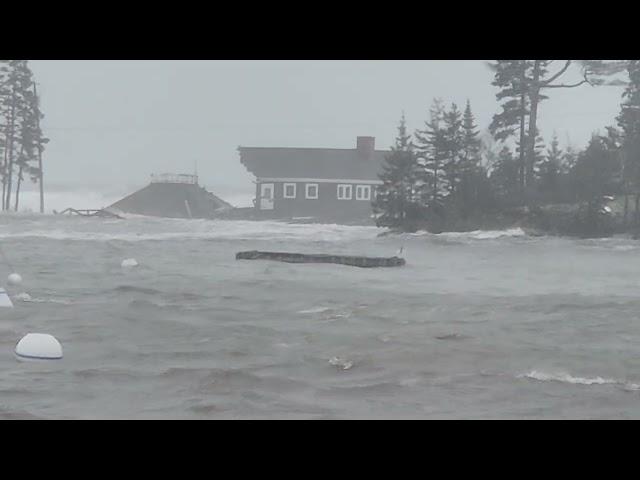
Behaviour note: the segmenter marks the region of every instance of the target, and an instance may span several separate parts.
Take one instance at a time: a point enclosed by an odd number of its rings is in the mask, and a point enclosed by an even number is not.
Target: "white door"
[[[261,188],[260,209],[263,210],[274,210],[274,184],[261,184]]]

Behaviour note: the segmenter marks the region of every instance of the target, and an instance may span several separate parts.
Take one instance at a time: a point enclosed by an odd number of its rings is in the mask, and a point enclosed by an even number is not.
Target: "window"
[[[309,199],[318,199],[318,184],[306,184],[306,198]]]
[[[337,194],[339,200],[351,200],[352,198],[352,186],[350,185],[338,185]]]
[[[367,201],[371,199],[371,187],[367,185],[358,185],[356,188],[356,200]]]
[[[295,199],[296,197],[297,190],[296,186],[298,186],[294,183],[285,183],[284,186],[284,192],[283,197],[286,199]]]

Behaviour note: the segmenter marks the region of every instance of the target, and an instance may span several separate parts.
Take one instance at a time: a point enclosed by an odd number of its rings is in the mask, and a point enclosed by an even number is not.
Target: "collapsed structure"
[[[163,174],[161,175],[152,175],[150,184],[144,188],[111,205],[107,210],[113,213],[127,213],[148,216],[172,218],[190,218],[203,219],[214,218],[218,215],[233,208],[232,206],[199,185],[197,175],[175,174]]]

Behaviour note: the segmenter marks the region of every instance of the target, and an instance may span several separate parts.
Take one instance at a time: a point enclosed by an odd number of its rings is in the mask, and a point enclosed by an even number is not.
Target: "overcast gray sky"
[[[376,136],[378,149],[392,145],[401,111],[405,111],[410,129],[422,128],[433,97],[440,97],[448,103],[455,101],[462,108],[466,99],[470,99],[480,127],[485,130],[497,108],[494,89],[490,84],[492,75],[482,61],[130,61],[31,61],[42,96],[42,107],[46,117],[42,127],[51,140],[46,152],[46,180],[52,188],[62,185],[73,187],[87,184],[106,191],[121,191],[145,185],[153,172],[192,173],[197,165],[202,184],[222,196],[252,195],[252,178],[239,162],[237,146],[269,146],[353,148],[358,135]],[[563,144],[569,139],[575,146],[583,147],[592,132],[612,123],[619,107],[621,87],[583,88],[552,91],[551,98],[541,106],[540,127],[546,141],[557,131]]]

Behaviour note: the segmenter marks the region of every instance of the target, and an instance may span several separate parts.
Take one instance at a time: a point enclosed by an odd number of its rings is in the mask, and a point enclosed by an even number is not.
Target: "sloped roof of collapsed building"
[[[186,175],[165,175],[163,176],[153,176],[150,184],[142,189],[126,197],[110,206],[109,209],[127,213],[149,216],[173,218],[213,218],[217,212],[234,208],[229,204],[197,184],[197,179],[190,182]]]

